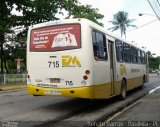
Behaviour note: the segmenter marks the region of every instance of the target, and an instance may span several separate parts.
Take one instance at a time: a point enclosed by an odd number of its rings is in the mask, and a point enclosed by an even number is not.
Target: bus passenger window
[[[108,58],[107,54],[106,39],[104,34],[96,31],[92,31],[92,35],[93,47],[94,56],[97,61],[97,59],[102,60],[107,60]]]
[[[115,44],[116,48],[116,57],[118,62],[123,62],[123,43],[121,41],[117,40],[116,41],[116,46]]]
[[[133,63],[137,63],[138,61],[138,51],[135,47],[131,46],[131,62]]]
[[[142,64],[145,64],[145,52],[142,51],[141,54],[141,58]]]
[[[98,57],[98,47],[95,45],[93,45],[94,55],[96,57]]]
[[[130,45],[125,43],[123,43],[123,61],[129,63],[131,62],[131,56],[130,49]]]
[[[142,63],[141,58],[141,52],[142,51],[138,50],[138,63]]]

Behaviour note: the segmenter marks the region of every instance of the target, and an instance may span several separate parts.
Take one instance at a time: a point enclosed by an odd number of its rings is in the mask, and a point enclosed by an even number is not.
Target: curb
[[[143,97],[147,96],[149,93],[149,91],[147,91],[137,96],[131,100],[122,105],[118,107],[114,110],[111,111],[107,113],[92,121],[88,121],[91,122],[93,122],[98,124],[99,123],[103,123],[106,119],[115,114],[118,112],[122,111],[122,110],[131,105],[142,98]],[[91,127],[88,123],[88,122],[81,127]]]
[[[0,91],[4,91],[16,89],[20,89],[27,88],[27,85],[14,85],[12,86],[8,86],[0,87]]]
[[[126,103],[126,104],[119,107],[108,114],[106,114],[102,116],[98,119],[94,122],[98,122],[96,123],[101,122],[102,122],[111,116],[117,113],[118,112],[122,111],[124,109],[137,101],[143,97],[147,96],[149,93],[150,92],[146,92],[136,97],[132,100]]]
[[[127,102],[123,105],[120,106],[114,110],[109,113],[107,113],[104,115],[100,117],[96,120],[94,122],[98,123],[103,122],[108,118],[113,115],[116,114],[116,113],[121,111],[127,107],[131,105],[142,98],[143,97],[147,96],[149,93],[149,91],[147,91],[142,94]],[[90,126],[86,125],[84,126],[88,127]]]

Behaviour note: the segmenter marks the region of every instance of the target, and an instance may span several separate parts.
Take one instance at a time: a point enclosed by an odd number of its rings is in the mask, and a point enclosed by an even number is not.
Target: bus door
[[[115,86],[114,79],[115,81],[114,74],[115,71],[113,70],[115,69],[114,66],[114,52],[113,48],[114,50],[114,45],[113,41],[108,40],[108,46],[109,58],[110,66],[110,70],[111,84],[111,96],[114,95],[114,84]]]
[[[94,59],[95,59],[93,64],[94,66],[94,84],[97,85],[103,85],[108,83],[109,81],[110,83],[110,71],[108,71],[109,67],[108,56],[107,50],[107,46],[105,34],[102,33],[97,31],[92,31],[92,35],[93,47]],[[111,89],[108,89],[108,91],[111,91]],[[106,92],[104,88],[103,90]],[[98,93],[102,93],[104,92],[100,92]],[[108,92],[106,93],[108,94]],[[106,95],[108,96],[110,95]]]

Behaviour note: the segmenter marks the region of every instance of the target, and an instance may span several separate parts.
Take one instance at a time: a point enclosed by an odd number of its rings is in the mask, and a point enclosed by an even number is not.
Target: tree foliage
[[[153,57],[149,59],[149,66],[150,70],[152,70],[159,69],[160,61],[160,57]]]
[[[102,26],[104,25],[100,22],[97,20],[103,19],[104,15],[103,15],[99,13],[97,13],[98,9],[96,8],[92,8],[92,6],[90,5],[78,5],[74,7],[73,10],[74,11],[70,11],[68,17],[67,18],[71,17],[72,16],[75,18],[79,18],[79,17],[88,19]]]
[[[149,66],[150,71],[154,70],[159,69],[160,61],[160,56],[154,57],[155,56],[152,56],[156,54],[152,54],[149,50],[148,52],[148,56]]]
[[[114,14],[113,19],[113,21],[109,21],[111,24],[112,22],[113,27],[109,28],[108,30],[112,29],[111,30],[113,31],[120,30],[121,34],[121,38],[124,34],[126,39],[126,31],[128,27],[136,27],[136,25],[131,25],[131,23],[135,20],[133,19],[129,19],[128,17],[128,13],[124,11],[119,11],[118,13]]]
[[[30,25],[39,23],[43,22],[56,20],[58,19],[57,14],[62,14],[63,16],[64,11],[68,12],[68,16],[64,17],[67,18],[72,18],[70,17],[77,18],[86,18],[93,21],[98,24],[102,25],[104,25],[97,20],[104,18],[102,14],[98,13],[98,9],[94,8],[93,8],[89,5],[82,5],[77,1],[79,0],[1,0],[0,3],[0,45],[1,53],[0,51],[1,67],[1,74],[3,74],[3,67],[5,64],[5,69],[7,72],[7,66],[9,66],[9,64],[5,63],[9,60],[13,62],[13,60],[16,58],[21,56],[19,55],[25,53],[25,46],[26,36],[27,30]],[[14,39],[10,40],[8,34],[14,34],[13,28],[19,27],[17,26],[19,26],[23,27],[23,31],[19,32]],[[19,12],[20,14],[18,15],[13,13],[13,9]],[[23,59],[25,59],[24,55],[26,54],[22,55]],[[5,44],[5,43],[9,41],[9,43]],[[21,53],[16,52],[21,51]],[[22,52],[21,50],[22,48],[23,50]]]

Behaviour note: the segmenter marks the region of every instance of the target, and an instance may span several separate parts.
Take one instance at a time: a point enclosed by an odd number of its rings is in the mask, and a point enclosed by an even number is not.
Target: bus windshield
[[[41,52],[58,51],[74,49],[77,49],[81,47],[81,29],[80,24],[65,24],[61,25],[58,25],[50,26],[39,28],[33,29],[31,30],[30,47],[30,51],[35,52]]]

